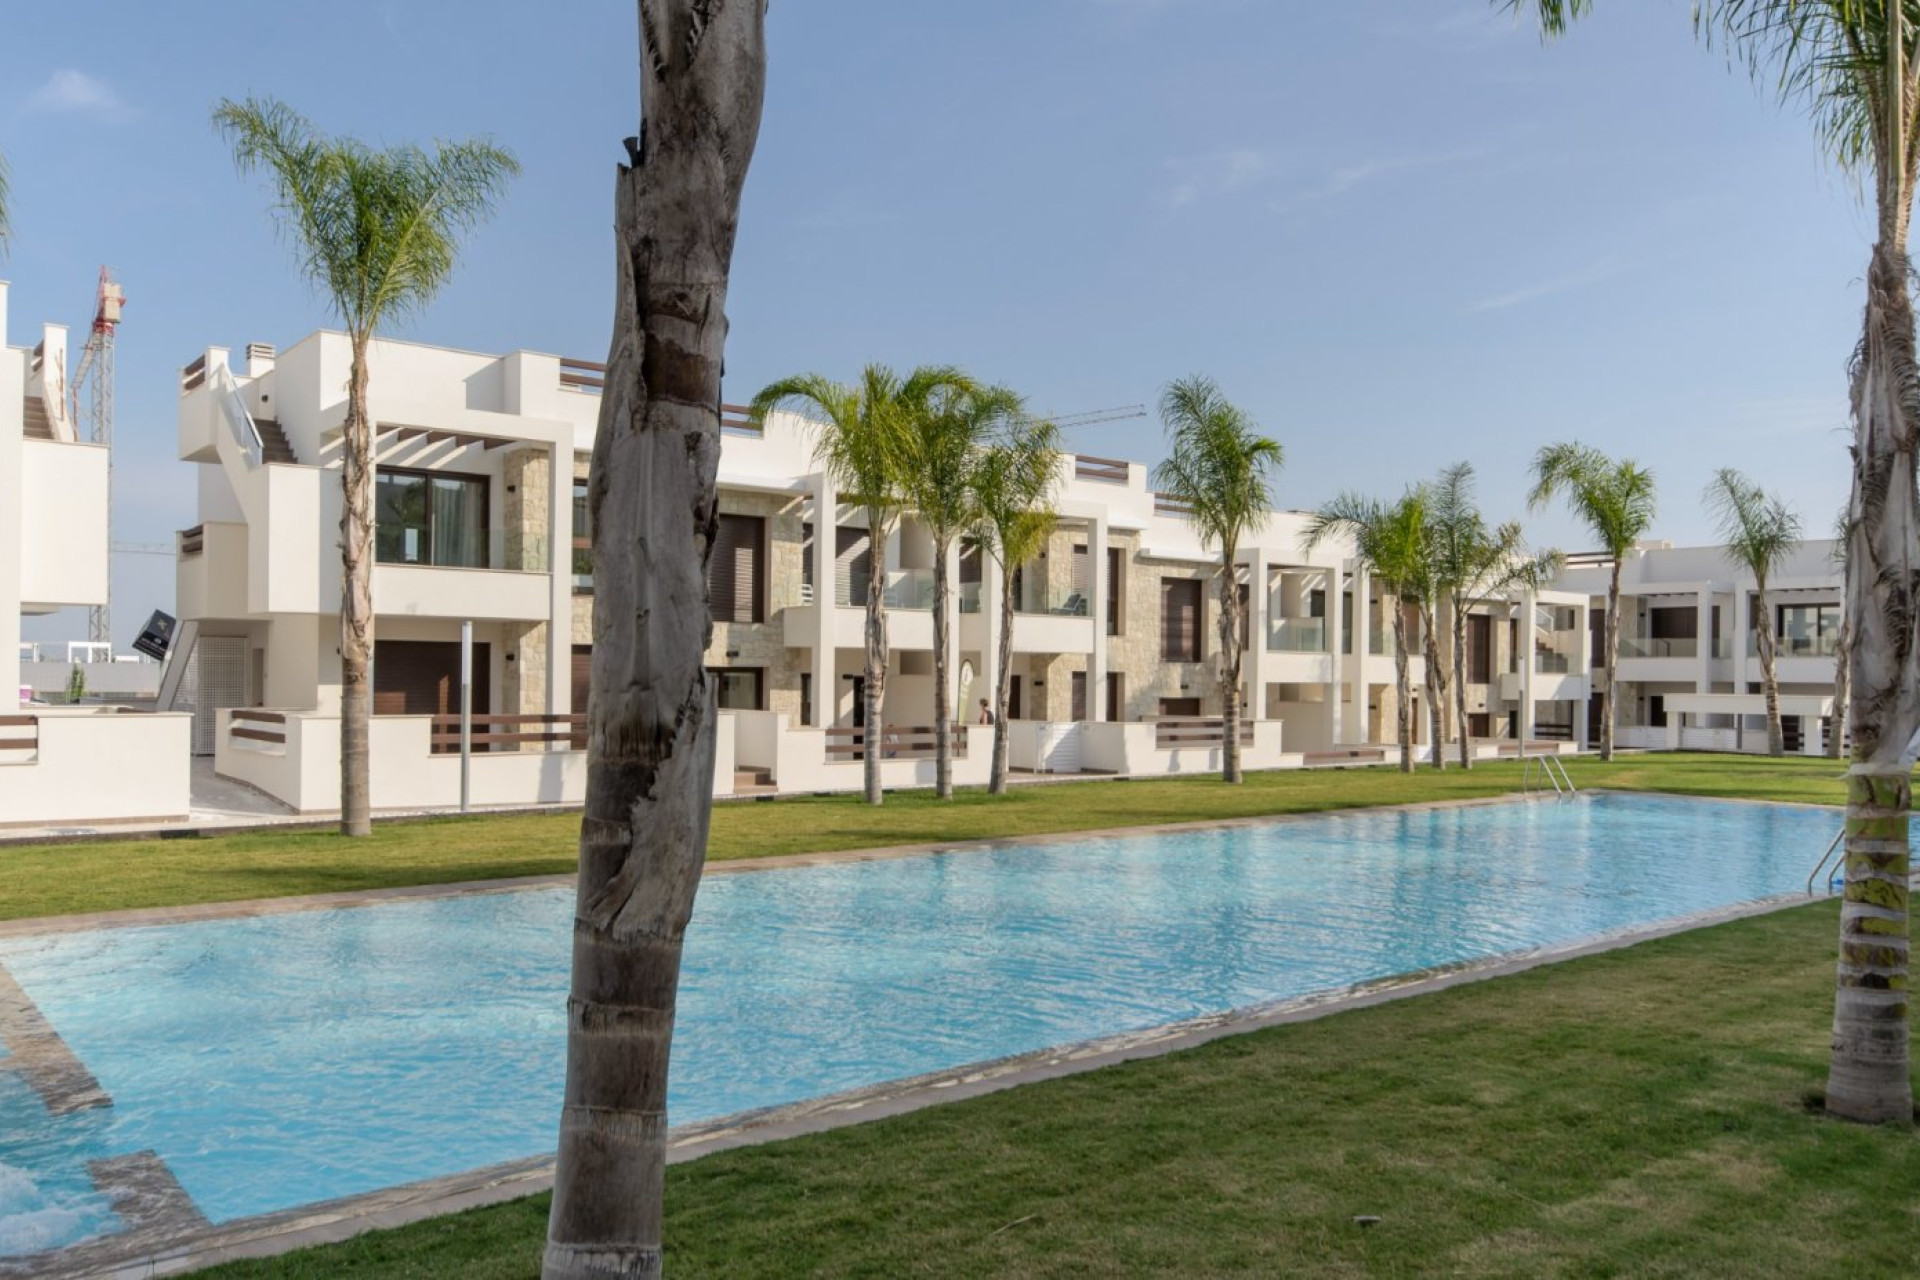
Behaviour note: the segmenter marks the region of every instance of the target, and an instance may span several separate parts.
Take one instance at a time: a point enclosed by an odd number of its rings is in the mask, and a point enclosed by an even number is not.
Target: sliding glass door
[[[488,480],[484,477],[429,472],[381,471],[376,481],[376,559],[382,563],[471,568],[488,568]]]

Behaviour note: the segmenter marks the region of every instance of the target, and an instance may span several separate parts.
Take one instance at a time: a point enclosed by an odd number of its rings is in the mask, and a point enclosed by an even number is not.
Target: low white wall
[[[191,803],[190,758],[191,717],[182,713],[150,714],[55,710],[38,712],[38,750],[31,762],[0,764],[0,824],[33,824],[186,818]]]
[[[864,786],[864,761],[827,761],[826,731],[816,728],[788,728],[789,717],[781,714],[774,717],[777,725],[774,779],[781,793],[803,793],[860,791]],[[991,773],[991,727],[962,725],[955,730],[956,757],[953,762],[953,780],[956,787],[985,785]],[[886,789],[924,788],[935,786],[937,761],[931,758],[912,760],[881,760],[881,782]],[[965,758],[958,754],[964,742]]]
[[[734,757],[738,768],[776,770],[778,763],[778,735],[785,717],[772,712],[761,711],[724,712],[722,721],[731,721],[734,738]]]
[[[231,712],[221,711],[214,766],[219,774],[250,784],[304,814],[339,810],[339,717],[287,712],[285,746],[234,738],[229,731]],[[377,716],[370,728],[372,806],[376,809],[458,808],[461,760],[457,753],[433,754],[430,716]],[[524,751],[516,752],[476,752],[470,758],[469,793],[472,806],[483,807],[582,803],[586,789],[587,753],[583,751]],[[722,714],[716,723],[715,796],[734,793],[734,715]]]
[[[1082,725],[1082,768],[1144,777],[1221,771],[1223,748],[1215,743],[1164,748],[1157,745],[1158,729],[1153,721],[1097,722]],[[1247,770],[1280,768],[1289,763],[1283,750],[1283,722],[1276,720],[1252,721],[1253,741],[1242,746],[1241,766]]]

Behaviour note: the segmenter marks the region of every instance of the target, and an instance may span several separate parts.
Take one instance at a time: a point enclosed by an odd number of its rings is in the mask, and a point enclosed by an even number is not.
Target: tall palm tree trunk
[[[1444,770],[1445,764],[1444,748],[1447,695],[1445,669],[1440,659],[1434,613],[1430,608],[1422,608],[1422,622],[1424,637],[1425,674],[1424,683],[1428,703],[1430,732],[1432,736],[1430,762],[1435,770]]]
[[[1412,730],[1410,661],[1407,648],[1404,604],[1396,596],[1393,607],[1393,628],[1396,656],[1397,738],[1401,753],[1400,770],[1405,773],[1413,773],[1415,768],[1412,746]]]
[[[343,509],[341,521],[342,585],[340,620],[342,679],[340,734],[341,760],[341,835],[365,836],[371,833],[370,770],[371,665],[374,629],[371,581],[374,546],[373,523],[373,448],[367,396],[369,334],[359,330],[352,335],[348,406],[343,439]]]
[[[1453,610],[1453,646],[1452,661],[1456,722],[1459,738],[1459,762],[1463,770],[1471,769],[1473,752],[1468,729],[1467,697],[1465,675],[1465,648],[1467,624],[1465,607],[1456,603]]]
[[[720,393],[727,287],[742,188],[755,144],[765,86],[764,3],[748,0],[692,5],[672,0],[640,0],[643,143],[631,139],[616,196],[616,311],[589,485],[596,587],[588,779],[580,842],[564,1098],[543,1274],[546,1280],[657,1278],[661,1273],[669,1060],[683,937],[703,868],[711,804],[716,715],[703,656],[712,626],[707,606],[707,568],[717,527]]]
[[[1777,649],[1764,577],[1757,580],[1757,605],[1759,616],[1757,643],[1762,672],[1762,684],[1766,711],[1769,755],[1776,758],[1784,756],[1784,730],[1780,708],[1776,661]]]
[[[1243,782],[1240,735],[1240,700],[1241,654],[1239,642],[1239,606],[1233,546],[1223,548],[1224,567],[1222,576],[1220,622],[1224,681],[1223,706],[1222,778],[1226,783],[1237,784]]]
[[[870,559],[872,566],[868,588],[865,625],[865,681],[864,685],[865,723],[863,738],[863,771],[866,803],[877,807],[883,803],[881,768],[885,744],[881,718],[887,667],[887,637],[884,593],[886,572],[884,537],[870,522]]]
[[[934,639],[936,774],[936,796],[947,800],[953,796],[953,712],[951,692],[948,685],[949,672],[948,643],[950,621],[947,588],[947,543],[936,540],[935,549],[933,620]]]
[[[1865,326],[1853,384],[1854,468],[1848,539],[1847,616],[1855,629],[1849,711],[1853,743],[1846,822],[1846,872],[1826,1108],[1834,1116],[1866,1123],[1913,1119],[1908,1018],[1910,826],[1913,750],[1909,740],[1920,725],[1920,648],[1915,645],[1916,584],[1920,582],[1920,493],[1915,492],[1915,427],[1906,408],[1916,374],[1914,319],[1908,288],[1910,266],[1904,246],[1909,192],[1902,183],[1892,210],[1883,191],[1880,212],[1882,234],[1869,267]]]
[[[999,634],[999,656],[994,695],[994,733],[989,788],[990,795],[1004,794],[1008,781],[1010,742],[1010,727],[1008,721],[1012,673],[1014,614],[1014,569],[1002,568]]]
[[[1620,592],[1621,560],[1626,548],[1616,548],[1609,583],[1605,638],[1604,665],[1606,685],[1601,697],[1601,762],[1611,762],[1614,750],[1615,730],[1615,699],[1617,691],[1617,664],[1620,616]],[[1532,641],[1533,617],[1524,620],[1526,648],[1521,658],[1530,664],[1533,660]],[[1532,716],[1522,715],[1523,726]]]

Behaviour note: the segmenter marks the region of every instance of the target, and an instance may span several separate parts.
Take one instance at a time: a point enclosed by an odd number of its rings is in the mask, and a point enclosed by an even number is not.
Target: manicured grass
[[[372,837],[350,842],[327,832],[257,831],[187,840],[141,839],[93,843],[0,846],[0,919],[570,872],[575,866],[575,814],[525,814],[378,824]],[[1251,773],[1242,787],[1229,788],[1213,777],[1122,782],[1107,780],[1016,787],[1000,798],[972,789],[942,803],[926,792],[898,792],[875,810],[849,795],[716,805],[710,854],[713,860],[1262,815],[1512,794],[1520,787],[1520,765],[1503,762],[1409,776],[1381,768]],[[1608,767],[1584,758],[1568,763],[1577,785],[1838,804],[1844,801],[1841,765],[1831,761],[1697,755],[1626,756]]]
[[[1920,1141],[1911,1130],[1830,1123],[1806,1106],[1825,1078],[1836,908],[1825,903],[1503,978],[821,1135],[714,1155],[668,1171],[668,1274],[695,1277],[1503,1276],[1905,1277],[1920,1274]],[[210,1277],[513,1280],[537,1275],[547,1199],[537,1197],[267,1261],[215,1269]]]

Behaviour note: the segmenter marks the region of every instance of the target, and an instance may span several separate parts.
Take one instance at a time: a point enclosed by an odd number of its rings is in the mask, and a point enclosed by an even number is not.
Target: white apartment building
[[[602,383],[598,365],[524,350],[498,356],[381,340],[371,353],[370,410],[377,425],[373,803],[377,809],[456,803],[460,624],[474,623],[475,803],[575,802],[582,795],[593,599],[584,486]],[[283,352],[255,344],[237,372],[226,349],[210,348],[182,371],[178,452],[198,470],[199,524],[179,535],[178,610],[199,685],[195,747],[218,769],[307,812],[338,807],[340,439],[349,354],[345,335],[319,331]],[[724,415],[720,527],[710,583],[714,630],[709,656],[722,710],[715,794],[857,790],[866,741],[877,740],[888,786],[931,784],[933,541],[910,512],[889,536],[886,553],[891,659],[881,726],[862,726],[864,601],[873,561],[863,513],[842,502],[816,460],[814,424],[783,412],[758,429],[733,410]],[[1218,769],[1220,697],[1216,564],[1176,505],[1150,491],[1142,464],[1082,456],[1063,460],[1059,527],[1045,553],[1017,573],[1010,724],[1016,770],[1153,775]],[[1387,601],[1340,543],[1303,551],[1304,514],[1279,511],[1239,562],[1247,615],[1242,693],[1248,768],[1390,758],[1396,726]],[[1584,738],[1589,693],[1585,593],[1546,592],[1484,610],[1469,622],[1470,732],[1490,755],[1521,737]],[[951,660],[959,783],[985,781],[991,731],[972,722],[998,676],[999,571],[965,546],[948,567],[956,595]]]
[[[108,578],[108,461],[105,447],[77,440],[68,398],[67,330],[49,323],[33,347],[0,346],[0,825],[180,818],[189,812],[188,722],[184,716],[125,713],[113,707],[57,708],[37,705],[22,675],[21,617],[104,602]],[[8,285],[0,281],[0,337],[8,334]]]
[[[1753,574],[1729,561],[1722,546],[1675,547],[1665,541],[1636,545],[1621,565],[1621,620],[1617,674],[1616,740],[1619,745],[1645,748],[1764,752],[1768,748],[1757,641],[1757,590]],[[1777,668],[1787,751],[1822,754],[1833,706],[1838,632],[1844,604],[1842,576],[1831,539],[1802,542],[1784,568],[1769,578],[1768,603],[1778,644]],[[1592,631],[1590,651],[1596,692],[1605,684],[1601,652],[1610,558],[1598,554],[1571,557],[1555,587],[1588,596]]]

